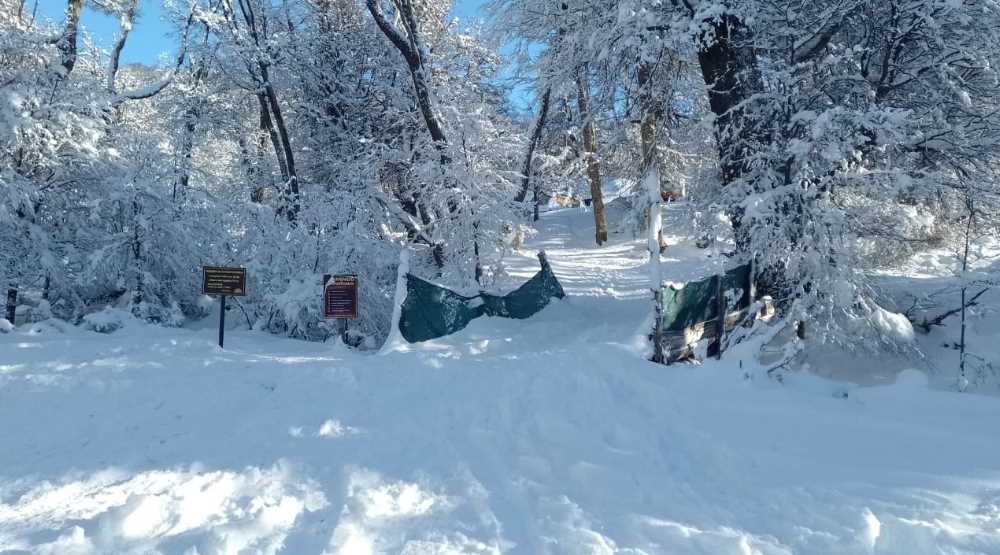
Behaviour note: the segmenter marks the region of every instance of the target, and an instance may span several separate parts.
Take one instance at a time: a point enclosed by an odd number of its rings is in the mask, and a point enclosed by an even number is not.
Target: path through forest
[[[896,385],[865,388],[794,374],[782,384],[758,376],[749,345],[737,347],[721,363],[660,367],[644,360],[649,308],[643,242],[619,235],[603,248],[590,247],[590,215],[578,209],[547,213],[540,232],[510,264],[511,275],[523,279],[538,269],[533,251],[544,247],[569,296],[525,322],[482,317],[454,336],[382,355],[358,354],[336,345],[293,341],[260,333],[233,332],[220,352],[208,330],[164,329],[135,323],[107,336],[49,321],[0,337],[0,553],[156,553],[195,555],[251,553],[626,553],[709,554],[1000,553],[1000,446],[995,440],[1000,407],[994,398],[932,390],[917,372],[905,372]],[[680,244],[667,251],[666,276],[680,281],[706,272],[707,254]]]

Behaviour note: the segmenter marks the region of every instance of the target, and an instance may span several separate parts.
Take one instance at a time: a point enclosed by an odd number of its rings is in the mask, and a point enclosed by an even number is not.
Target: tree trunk
[[[720,19],[708,21],[714,33],[712,42],[702,46],[698,54],[704,81],[708,88],[709,103],[715,118],[715,127],[724,184],[729,185],[744,175],[749,168],[749,157],[753,141],[760,139],[759,124],[742,104],[763,88],[756,53],[750,44],[750,33],[738,18],[728,14]]]
[[[720,18],[705,21],[712,29],[710,42],[703,44],[698,53],[698,57],[704,81],[707,86],[710,107],[715,117],[715,130],[723,183],[726,187],[741,179],[750,171],[753,152],[769,143],[762,116],[756,115],[746,104],[753,95],[763,90],[763,83],[757,61],[757,55],[751,43],[751,33],[736,16],[726,14]],[[737,251],[749,255],[749,233],[742,221],[742,209],[734,207],[729,210],[736,237]]]
[[[656,237],[659,251],[663,251],[667,247],[663,237],[660,219],[660,204],[667,193],[664,189],[659,170],[659,163],[657,151],[657,127],[661,112],[659,104],[652,91],[652,70],[647,62],[640,62],[637,72],[639,89],[639,101],[642,118],[640,125],[641,159],[641,174],[644,180],[649,179],[651,173],[655,172],[655,181],[653,185],[657,193],[655,198],[649,197],[652,204],[648,213],[648,226],[655,226],[657,233]],[[651,194],[650,186],[647,182],[647,193]]]
[[[522,170],[522,177],[521,188],[515,197],[515,201],[520,202],[524,202],[531,183],[531,175],[533,156],[538,144],[540,141],[550,105],[551,87],[547,87],[542,95],[538,118],[536,120],[529,142]],[[539,219],[539,202],[540,192],[536,181],[534,192],[535,202],[534,217],[535,222]]]
[[[265,170],[266,145],[273,130],[269,129],[270,116],[265,103],[260,103],[258,97],[259,124],[258,132],[254,134],[255,140],[252,146],[248,143],[245,137],[240,137],[239,142],[245,175],[251,187],[251,201],[258,203],[264,203],[267,198],[266,191],[274,189],[274,180],[270,172]]]
[[[268,101],[262,93],[257,93],[256,97],[258,101],[261,126],[268,134],[279,167],[279,171],[283,182],[287,182],[289,176],[283,149],[280,145],[280,139],[273,123],[268,105]]]
[[[268,61],[260,58],[256,59],[257,73],[248,64],[248,71],[257,82],[258,88],[256,94],[260,107],[261,119],[268,131],[282,175],[283,181],[281,192],[282,199],[278,211],[283,214],[291,225],[295,225],[300,207],[299,191],[293,153],[286,124],[282,114],[275,90],[270,80]],[[240,1],[239,6],[250,37],[257,49],[267,50],[267,16],[255,13],[252,5],[248,2]],[[224,9],[228,12],[227,5],[224,1]],[[232,23],[235,31],[236,24],[234,19]]]
[[[608,233],[604,210],[599,161],[597,155],[598,148],[596,131],[589,107],[589,96],[586,84],[586,66],[584,65],[580,70],[577,77],[578,108],[582,122],[582,129],[584,148],[586,155],[587,173],[590,184],[592,206],[595,222],[595,236],[597,245],[601,245],[608,240]]]
[[[111,50],[107,80],[107,89],[111,94],[116,94],[116,88],[115,84],[117,73],[119,69],[120,57],[125,45],[132,26],[137,7],[137,0],[132,0],[126,6],[125,11],[121,19],[121,24],[120,35],[113,45]]]
[[[651,89],[652,71],[648,63],[640,62],[637,70],[638,84],[640,88],[639,101],[642,118],[640,124],[641,168],[642,182],[648,199],[647,222],[647,247],[649,254],[649,263],[650,285],[654,299],[653,362],[665,363],[662,339],[662,312],[660,255],[665,246],[662,234],[661,206],[663,195],[656,148],[656,132],[660,111]]]
[[[656,134],[659,115],[656,101],[652,96],[651,85],[652,71],[648,63],[640,62],[637,72],[639,90],[639,100],[642,117],[640,127],[641,152],[642,156],[642,172],[644,176],[651,170],[656,162]]]
[[[130,246],[134,265],[133,270],[134,274],[133,283],[133,293],[131,300],[133,314],[140,315],[139,305],[145,301],[144,288],[143,247],[144,236],[142,226],[139,224],[142,217],[142,207],[137,196],[132,198],[132,218],[133,234]]]
[[[653,294],[654,304],[654,349],[653,362],[662,363],[666,360],[661,339],[662,333],[662,301],[661,296],[662,276],[660,264],[660,257],[662,249],[662,231],[661,208],[662,197],[660,187],[659,171],[654,163],[644,175],[644,183],[649,203],[649,223],[647,233],[647,246],[649,254],[649,264],[650,286]]]
[[[474,278],[477,284],[482,285],[483,269],[481,262],[479,240],[478,233],[479,225],[478,221],[473,223],[473,243],[475,264],[474,271]]]
[[[273,122],[276,128],[284,158],[287,173],[282,191],[282,207],[289,222],[295,224],[300,208],[300,198],[293,152],[286,126],[274,89],[270,82],[266,66],[262,65],[262,75],[264,79],[264,93],[273,118]],[[275,145],[276,150],[279,145]]]
[[[17,304],[18,290],[14,283],[11,282],[7,291],[6,310],[6,318],[12,325],[16,324],[16,308]]]
[[[386,19],[379,5],[379,0],[366,0],[366,6],[383,34],[391,41],[406,61],[414,88],[415,97],[426,126],[434,144],[441,153],[442,164],[451,161],[445,152],[447,139],[433,108],[430,91],[424,65],[424,55],[411,0],[400,0],[395,3],[406,32],[406,38]]]
[[[194,137],[199,111],[197,105],[191,105],[185,112],[180,148],[178,156],[172,199],[176,205],[181,203],[185,197],[188,188],[192,163]]]
[[[430,89],[424,63],[424,55],[411,0],[400,0],[394,3],[398,10],[400,18],[406,31],[405,37],[385,18],[378,0],[366,0],[366,5],[378,27],[402,55],[407,64],[413,85],[416,101],[434,145],[439,153],[442,166],[448,165],[451,161],[447,151],[447,139],[433,107]],[[437,268],[443,268],[445,255],[443,244],[439,241],[433,241],[432,252]],[[414,194],[414,202],[425,226],[430,223],[430,207],[423,206],[418,197]]]
[[[264,92],[258,92],[257,96],[260,112],[260,118],[262,126],[268,133],[278,164],[282,179],[281,200],[278,210],[290,223],[295,224],[300,207],[299,200],[299,192],[291,147],[287,142],[288,138],[283,119],[276,125],[281,111],[273,112],[271,106],[277,107],[277,100],[274,95],[273,88],[267,87]],[[272,90],[270,94],[266,93],[268,89]]]
[[[192,162],[194,139],[197,123],[200,118],[200,104],[198,98],[190,98],[191,103],[184,112],[184,127],[182,133],[180,150],[177,162],[177,168],[174,185],[173,199],[177,204],[185,198],[189,184]],[[207,73],[207,69],[203,61],[194,73],[194,86],[197,87],[205,77]]]
[[[967,289],[966,276],[968,269],[969,252],[971,237],[973,230],[975,211],[971,199],[966,201],[969,213],[964,240],[965,240],[960,277],[962,282],[961,293],[961,315],[960,338],[959,346],[960,352],[960,362],[959,366],[960,374],[959,382],[960,389],[964,389],[968,382],[966,374],[966,330],[967,326],[966,317],[966,313],[967,305],[966,301]]]
[[[61,65],[65,68],[61,78],[68,78],[75,65],[77,58],[78,29],[82,6],[82,0],[68,0],[63,34],[57,42],[57,46],[61,54]]]

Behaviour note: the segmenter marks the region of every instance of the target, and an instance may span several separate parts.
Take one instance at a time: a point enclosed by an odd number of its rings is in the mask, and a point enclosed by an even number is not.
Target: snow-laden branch
[[[120,18],[120,24],[121,30],[119,35],[112,47],[109,64],[107,80],[107,90],[113,94],[117,93],[116,92],[115,82],[120,62],[120,57],[129,34],[132,28],[134,18],[137,7],[137,0],[132,0],[125,9]]]
[[[366,5],[377,25],[383,33],[396,47],[410,66],[420,66],[419,53],[412,48],[410,42],[404,38],[394,26],[386,18],[379,4],[379,0],[366,0]]]
[[[801,63],[817,55],[829,43],[832,38],[841,28],[848,17],[867,3],[867,0],[855,1],[847,10],[831,10],[826,19],[816,32],[796,43],[793,56],[795,63]]]
[[[142,87],[116,95],[111,103],[116,106],[128,100],[139,100],[149,98],[158,94],[171,84],[176,76],[186,58],[187,52],[189,31],[193,23],[195,14],[193,5],[185,24],[181,39],[181,44],[173,67],[159,80],[146,86]],[[113,77],[109,75],[109,82]]]

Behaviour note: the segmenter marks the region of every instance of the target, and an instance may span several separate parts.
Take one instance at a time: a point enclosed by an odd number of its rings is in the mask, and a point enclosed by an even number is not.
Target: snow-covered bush
[[[49,301],[41,298],[36,292],[29,292],[26,294],[20,295],[18,301],[18,305],[15,312],[15,321],[19,324],[27,324],[39,322],[53,318],[53,315]]]
[[[27,333],[34,335],[39,334],[63,334],[70,330],[71,325],[62,320],[54,318],[49,319],[34,323],[27,327]]]
[[[99,333],[112,333],[122,328],[125,324],[128,314],[116,309],[107,307],[100,311],[85,315],[82,320],[81,326],[86,329]]]

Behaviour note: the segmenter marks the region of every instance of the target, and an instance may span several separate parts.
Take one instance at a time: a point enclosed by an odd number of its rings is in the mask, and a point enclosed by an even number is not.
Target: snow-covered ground
[[[644,361],[649,308],[642,242],[617,238],[603,248],[590,247],[590,215],[575,209],[545,214],[541,232],[511,265],[510,274],[526,278],[538,268],[532,250],[544,247],[569,296],[528,321],[481,318],[457,335],[380,355],[359,354],[332,344],[307,343],[234,330],[220,351],[211,328],[178,330],[131,324],[109,335],[51,324],[21,327],[0,339],[0,553],[290,554],[441,553],[888,554],[1000,554],[1000,400],[930,388],[922,374],[906,370],[893,385],[863,387],[792,373],[782,383],[759,377],[750,345],[738,346],[721,362],[663,367]],[[664,277],[681,281],[703,274],[707,255],[681,242],[667,251]]]
[[[929,330],[915,334],[916,343],[925,359],[909,363],[929,371],[931,383],[939,387],[955,388],[960,380],[959,368],[960,315],[956,310],[961,306],[959,285],[961,281],[956,274],[960,263],[957,254],[941,249],[915,255],[900,268],[879,276],[879,285],[894,302],[893,308],[901,311],[910,310],[918,323],[925,319],[932,320],[943,314],[953,312],[940,326],[931,326]],[[967,352],[966,387],[968,391],[996,395],[1000,393],[1000,289],[981,282],[1000,273],[1000,244],[995,244],[979,251],[976,262],[970,265],[968,299],[976,298],[976,304],[968,308],[966,336]],[[907,362],[898,360],[893,363],[897,368]]]

